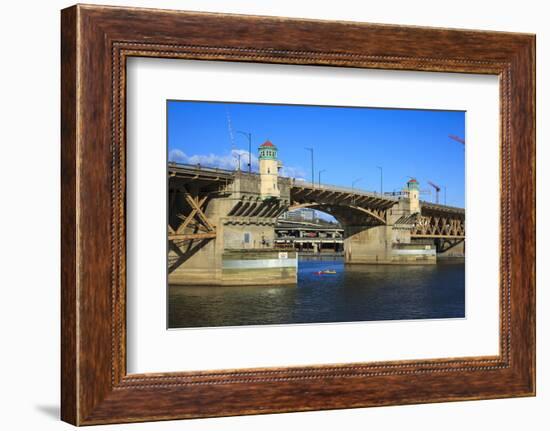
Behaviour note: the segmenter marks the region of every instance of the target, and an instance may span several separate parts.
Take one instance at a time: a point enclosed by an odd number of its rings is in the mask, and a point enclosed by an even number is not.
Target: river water
[[[235,287],[189,286],[169,286],[168,305],[169,311],[168,328],[205,327],[280,324],[345,322],[413,319],[460,318],[465,316],[465,278],[464,263],[439,262],[435,265],[344,265],[343,260],[299,260],[297,285],[287,286],[239,286]],[[333,275],[317,275],[317,270],[334,269],[337,273]]]

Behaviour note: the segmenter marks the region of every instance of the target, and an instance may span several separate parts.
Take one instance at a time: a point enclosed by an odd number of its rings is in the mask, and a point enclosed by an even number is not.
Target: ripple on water
[[[301,260],[299,264],[297,284],[288,286],[239,286],[223,287],[201,286],[169,286],[169,328],[281,324],[345,322],[386,320],[460,318],[465,317],[465,282],[464,263],[440,263],[432,265],[344,265],[342,260],[327,261]],[[336,274],[318,275],[317,271],[334,268]]]

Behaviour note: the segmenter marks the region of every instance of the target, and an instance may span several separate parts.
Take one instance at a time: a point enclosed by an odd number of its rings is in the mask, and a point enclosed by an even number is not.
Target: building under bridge
[[[281,249],[291,249],[301,253],[312,253],[343,254],[344,244],[344,229],[337,224],[323,223],[317,221],[289,220],[284,218],[280,218],[275,227],[275,238],[274,243],[276,248]]]

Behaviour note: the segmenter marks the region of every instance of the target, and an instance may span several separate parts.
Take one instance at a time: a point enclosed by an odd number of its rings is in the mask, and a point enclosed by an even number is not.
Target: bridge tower
[[[410,214],[418,213],[421,211],[420,206],[420,200],[419,198],[420,190],[418,181],[414,178],[411,178],[407,183],[405,192],[406,191],[408,195],[410,208]]]
[[[259,155],[260,189],[261,199],[274,198],[280,198],[280,192],[278,182],[278,171],[282,165],[278,159],[278,151],[276,146],[268,140],[258,147]]]

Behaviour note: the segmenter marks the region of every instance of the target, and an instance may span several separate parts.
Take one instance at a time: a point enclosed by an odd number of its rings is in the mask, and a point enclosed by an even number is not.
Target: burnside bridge
[[[168,284],[255,285],[296,283],[297,259],[294,249],[277,249],[276,232],[279,218],[284,212],[301,208],[312,208],[333,215],[343,227],[344,257],[347,264],[361,263],[376,264],[434,264],[439,257],[446,255],[464,256],[465,222],[465,209],[420,201],[417,181],[411,179],[400,196],[387,196],[355,189],[326,185],[319,185],[279,176],[280,163],[275,159],[263,159],[260,151],[260,172],[256,173],[208,168],[192,165],[168,163],[169,210],[168,223]]]

